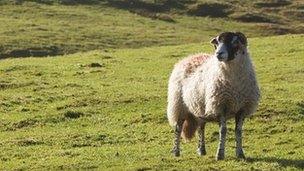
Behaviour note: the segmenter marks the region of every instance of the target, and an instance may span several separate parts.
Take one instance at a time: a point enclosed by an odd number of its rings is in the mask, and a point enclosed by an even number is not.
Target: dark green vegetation
[[[182,143],[182,155],[178,159],[169,154],[172,147],[173,131],[169,126],[165,117],[167,80],[174,63],[186,55],[199,51],[212,52],[212,47],[208,44],[195,44],[135,49],[109,50],[105,51],[101,50],[59,57],[6,59],[1,61],[0,70],[0,111],[1,115],[0,126],[0,170],[17,169],[88,169],[97,168],[101,170],[108,169],[120,170],[131,169],[143,170],[156,169],[165,170],[169,169],[188,170],[216,169],[225,170],[278,170],[282,169],[295,170],[304,168],[304,151],[303,146],[304,122],[304,62],[303,58],[304,48],[303,35],[290,35],[273,37],[248,39],[262,93],[262,99],[257,113],[245,123],[244,134],[244,146],[248,159],[244,161],[236,160],[234,153],[234,140],[233,121],[228,124],[227,160],[216,162],[214,157],[218,140],[218,126],[214,124],[207,124],[207,156],[201,157],[196,155],[196,139],[189,143]]]
[[[40,56],[51,56],[99,49],[126,48],[135,48],[151,46],[173,45],[204,42],[209,41],[210,37],[215,35],[220,32],[230,30],[236,30],[245,32],[249,37],[264,36],[291,33],[304,33],[304,28],[303,23],[304,5],[303,1],[298,0],[290,1],[282,0],[260,1],[256,2],[246,1],[216,1],[196,0],[188,1],[178,0],[174,1],[166,0],[148,0],[144,1],[134,0],[39,0],[0,0],[0,58],[11,57]]]

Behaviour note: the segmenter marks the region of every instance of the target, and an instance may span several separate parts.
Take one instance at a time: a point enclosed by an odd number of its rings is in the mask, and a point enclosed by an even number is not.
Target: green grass
[[[211,35],[216,34],[219,30],[233,30],[237,22],[229,22],[222,19],[216,20],[205,18],[198,18],[179,15],[174,16],[176,23],[170,23],[158,20],[154,20],[131,13],[127,11],[103,6],[80,6],[44,5],[32,3],[26,3],[22,6],[8,5],[4,5],[0,6],[1,13],[0,14],[1,27],[0,38],[0,43],[3,53],[16,49],[24,49],[34,47],[45,47],[56,46],[64,53],[74,53],[80,51],[84,51],[108,48],[139,47],[155,45],[167,45],[198,42],[209,39]],[[248,31],[250,35],[261,35],[262,32],[253,30],[255,24],[239,24],[243,31]]]
[[[167,83],[168,77],[174,64],[186,55],[201,51],[212,52],[212,46],[208,44],[194,44],[133,49],[99,50],[89,52],[57,57],[13,59],[2,60],[0,67],[0,151],[0,170],[64,169],[135,170],[157,169],[200,170],[206,169],[219,170],[293,170],[304,169],[303,129],[304,125],[304,67],[304,45],[303,41],[304,35],[289,35],[274,37],[249,39],[250,51],[254,61],[262,93],[262,98],[257,113],[245,122],[244,131],[244,147],[248,159],[244,161],[237,160],[234,155],[233,122],[229,122],[226,161],[215,162],[215,154],[218,141],[218,126],[214,124],[207,124],[207,156],[199,157],[196,153],[196,137],[191,143],[182,143],[182,153],[180,158],[174,158],[170,152],[172,147],[173,131],[170,127],[165,116]],[[102,67],[92,67],[91,63],[99,63]],[[62,7],[62,11],[68,10]]]
[[[267,36],[279,34],[283,34],[282,30],[288,33],[303,33],[301,30],[303,22],[296,19],[282,20],[279,26],[267,23],[262,24],[238,22],[229,17],[221,18],[203,17],[191,16],[187,14],[187,5],[185,10],[175,9],[161,13],[172,18],[175,22],[168,22],[143,16],[122,8],[113,7],[104,1],[94,5],[61,5],[57,3],[50,5],[26,1],[21,5],[15,5],[8,3],[4,3],[8,0],[2,0],[0,6],[0,58],[7,57],[22,57],[31,55],[24,55],[20,50],[30,51],[35,49],[44,54],[42,56],[61,54],[68,54],[100,49],[106,49],[133,48],[168,45],[175,45],[193,43],[199,43],[207,41],[213,36],[223,31],[240,31],[245,32],[247,36],[252,37]],[[231,10],[236,12],[230,15],[237,15],[245,10],[262,13],[264,9],[253,8],[253,4],[245,1],[249,9],[245,8],[243,4],[228,2],[235,5]],[[152,11],[146,15],[155,15]],[[279,19],[284,14],[278,13]],[[293,26],[298,28],[285,28]],[[52,4],[53,0],[49,0]]]

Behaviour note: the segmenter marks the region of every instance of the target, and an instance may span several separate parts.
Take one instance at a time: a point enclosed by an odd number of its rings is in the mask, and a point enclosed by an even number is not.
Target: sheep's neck
[[[228,62],[222,63],[220,63],[219,68],[219,72],[224,76],[222,77],[228,78],[226,77],[233,79],[237,79],[240,81],[246,79],[246,75],[245,77],[243,76],[249,73],[247,71],[249,66],[249,68],[252,67],[248,65],[251,65],[249,60],[250,60],[248,55],[246,52],[245,56],[240,57],[239,59],[234,61],[234,60]]]

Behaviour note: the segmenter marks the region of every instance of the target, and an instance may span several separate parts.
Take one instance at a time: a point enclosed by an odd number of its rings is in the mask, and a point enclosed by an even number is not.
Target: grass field
[[[167,122],[165,114],[166,102],[167,80],[174,63],[186,55],[202,51],[207,52],[212,52],[212,46],[207,43],[132,49],[118,49],[98,50],[57,57],[5,59],[1,60],[0,71],[0,164],[0,170],[65,169],[152,170],[204,170],[304,170],[304,150],[303,146],[304,124],[304,35],[288,35],[272,37],[249,39],[249,48],[254,61],[262,93],[262,98],[257,113],[245,122],[244,131],[244,147],[247,157],[245,161],[237,160],[234,155],[234,139],[233,122],[229,123],[226,161],[215,162],[216,146],[218,142],[218,128],[216,124],[207,124],[207,156],[199,157],[196,153],[196,139],[189,143],[183,143],[181,157],[176,158],[171,155],[173,132]]]
[[[0,20],[1,24],[0,39],[0,48],[3,57],[16,56],[26,56],[26,54],[15,55],[11,52],[15,50],[37,49],[51,55],[70,53],[100,49],[137,47],[168,45],[206,41],[220,30],[233,30],[237,22],[227,21],[223,19],[213,20],[209,18],[197,18],[189,16],[179,15],[175,15],[176,23],[172,23],[158,20],[154,20],[131,13],[127,11],[118,9],[101,6],[66,6],[56,5],[52,6],[33,3],[26,3],[22,6],[10,5],[4,5],[0,6]],[[241,31],[247,31],[249,35],[262,35],[262,31],[254,30],[255,24],[244,24],[240,23]],[[53,48],[55,50],[48,50]]]
[[[272,2],[266,3],[254,3],[250,1],[216,1],[216,3],[204,0],[180,2],[181,7],[177,8],[172,5],[153,5],[152,0],[146,0],[144,4],[139,5],[135,8],[127,7],[131,4],[126,3],[119,6],[113,2],[121,2],[118,0],[100,0],[98,4],[72,5],[62,5],[55,2],[69,1],[94,2],[96,1],[74,0],[33,0],[0,0],[0,58],[11,57],[40,56],[69,54],[79,52],[84,52],[99,49],[106,49],[133,48],[168,45],[179,45],[193,43],[198,43],[208,41],[213,36],[223,31],[231,31],[235,30],[245,32],[247,36],[252,37],[267,36],[291,33],[304,33],[304,11],[303,13],[304,2],[295,0],[285,4]],[[211,11],[206,14],[200,12],[207,8],[212,8],[219,8],[219,11]],[[12,2],[23,2],[22,5],[17,5]],[[224,16],[213,16],[218,13]],[[221,10],[221,6],[228,7]],[[128,0],[121,0],[123,2],[128,2]],[[158,8],[165,8],[159,11]]]
[[[226,1],[196,0],[187,1],[179,0],[128,0],[0,0],[0,148],[0,170],[58,170],[62,169],[131,170],[304,170],[304,57],[304,3],[300,0],[274,0],[248,1],[230,0]],[[207,124],[207,156],[200,157],[196,154],[197,138],[188,143],[182,143],[181,157],[177,158],[170,153],[173,142],[173,129],[169,126],[166,116],[166,102],[168,77],[175,63],[187,55],[202,51],[212,53],[213,47],[208,43],[210,38],[223,31],[242,31],[249,37],[249,47],[256,69],[262,93],[262,98],[257,112],[244,123],[244,147],[247,160],[237,160],[234,153],[234,123],[229,121],[226,160],[217,162],[215,156],[218,139],[218,124]]]

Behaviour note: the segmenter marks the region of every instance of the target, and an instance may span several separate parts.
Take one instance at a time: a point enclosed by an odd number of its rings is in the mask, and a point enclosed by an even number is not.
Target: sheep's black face
[[[247,40],[244,34],[239,32],[225,32],[223,33],[222,33],[218,36],[212,39],[211,42],[214,45],[215,49],[215,55],[218,59],[220,61],[228,61],[233,60],[236,56],[237,53],[243,50],[244,46],[246,49],[247,44]]]

